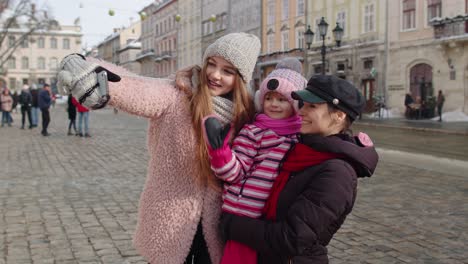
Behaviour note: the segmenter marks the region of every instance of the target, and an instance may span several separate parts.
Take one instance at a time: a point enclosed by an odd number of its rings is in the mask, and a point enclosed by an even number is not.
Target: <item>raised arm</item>
[[[180,93],[174,87],[174,81],[169,79],[159,79],[139,76],[130,72],[123,68],[110,63],[92,58],[85,58],[76,54],[72,54],[63,59],[60,66],[61,69],[58,75],[59,88],[63,94],[71,93],[81,104],[91,109],[98,109],[104,107],[108,102],[113,106],[133,114],[150,118],[160,116],[172,104],[176,102]]]

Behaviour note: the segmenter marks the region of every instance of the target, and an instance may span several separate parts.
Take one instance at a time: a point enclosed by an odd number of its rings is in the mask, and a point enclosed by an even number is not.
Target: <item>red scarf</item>
[[[263,213],[268,220],[275,220],[278,200],[280,194],[287,182],[291,173],[302,171],[308,167],[319,164],[327,160],[336,158],[343,155],[333,153],[323,152],[319,152],[301,143],[297,143],[294,147],[288,154],[273,185],[270,195],[263,210]]]

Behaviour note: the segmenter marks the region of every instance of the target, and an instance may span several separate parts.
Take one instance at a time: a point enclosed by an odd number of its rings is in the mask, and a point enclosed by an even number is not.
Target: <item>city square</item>
[[[18,124],[20,115],[14,114],[15,121],[14,126],[1,128],[0,155],[2,162],[0,177],[0,263],[146,263],[132,246],[132,236],[136,223],[139,197],[146,177],[147,157],[146,138],[147,120],[120,112],[116,114],[109,108],[93,112],[90,119],[92,138],[85,138],[66,135],[67,116],[63,105],[58,105],[52,111],[52,120],[49,137],[42,137],[37,129],[20,130]],[[467,161],[424,155],[379,148],[380,160],[375,176],[359,180],[358,196],[355,208],[329,246],[331,263],[465,263],[468,258],[466,247],[468,236],[467,215],[468,181],[466,177]],[[436,141],[438,136],[428,133]]]

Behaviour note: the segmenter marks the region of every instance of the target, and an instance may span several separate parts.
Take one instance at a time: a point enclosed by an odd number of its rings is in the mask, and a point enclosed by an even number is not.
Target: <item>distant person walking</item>
[[[24,129],[25,123],[25,119],[26,115],[27,115],[29,123],[29,129],[33,129],[31,114],[32,96],[29,90],[29,86],[28,85],[24,85],[18,100],[21,106],[22,124],[21,129]]]
[[[32,100],[31,115],[32,125],[33,127],[37,127],[38,125],[39,112],[38,97],[39,92],[36,85],[34,84],[32,84],[31,89]]]
[[[42,129],[41,134],[44,136],[48,136],[50,135],[47,130],[48,126],[50,122],[50,118],[49,107],[50,109],[52,99],[51,98],[51,90],[49,85],[45,83],[43,89],[39,92],[38,99],[38,105],[42,113]]]
[[[445,100],[445,97],[441,90],[439,90],[437,98],[437,100],[436,104],[439,117],[439,122],[443,121],[442,120],[442,111]]]
[[[89,109],[82,105],[74,98],[72,98],[72,102],[76,108],[78,112],[79,117],[78,124],[78,135],[81,137],[92,137],[89,133]]]
[[[12,94],[13,104],[11,113],[12,112],[15,111],[13,112],[17,113],[17,107],[19,99],[19,97],[17,91],[16,91]]]
[[[10,128],[12,119],[10,114],[12,110],[13,106],[13,98],[11,94],[10,93],[8,88],[5,88],[0,96],[2,114],[2,118],[1,127],[3,127],[6,122]]]
[[[76,128],[76,117],[77,111],[75,106],[73,103],[73,96],[70,94],[68,97],[68,105],[67,109],[69,121],[68,130],[68,134],[66,135],[72,135],[71,129],[73,128],[75,135],[78,135]]]

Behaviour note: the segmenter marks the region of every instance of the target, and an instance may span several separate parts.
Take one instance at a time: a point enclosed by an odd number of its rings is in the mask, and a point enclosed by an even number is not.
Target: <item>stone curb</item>
[[[406,126],[402,126],[386,124],[373,123],[369,122],[358,121],[356,124],[357,125],[369,126],[374,127],[380,127],[389,128],[402,129],[416,131],[433,132],[437,133],[441,133],[457,135],[468,136],[468,131],[461,131],[451,130],[432,128],[414,127]]]

